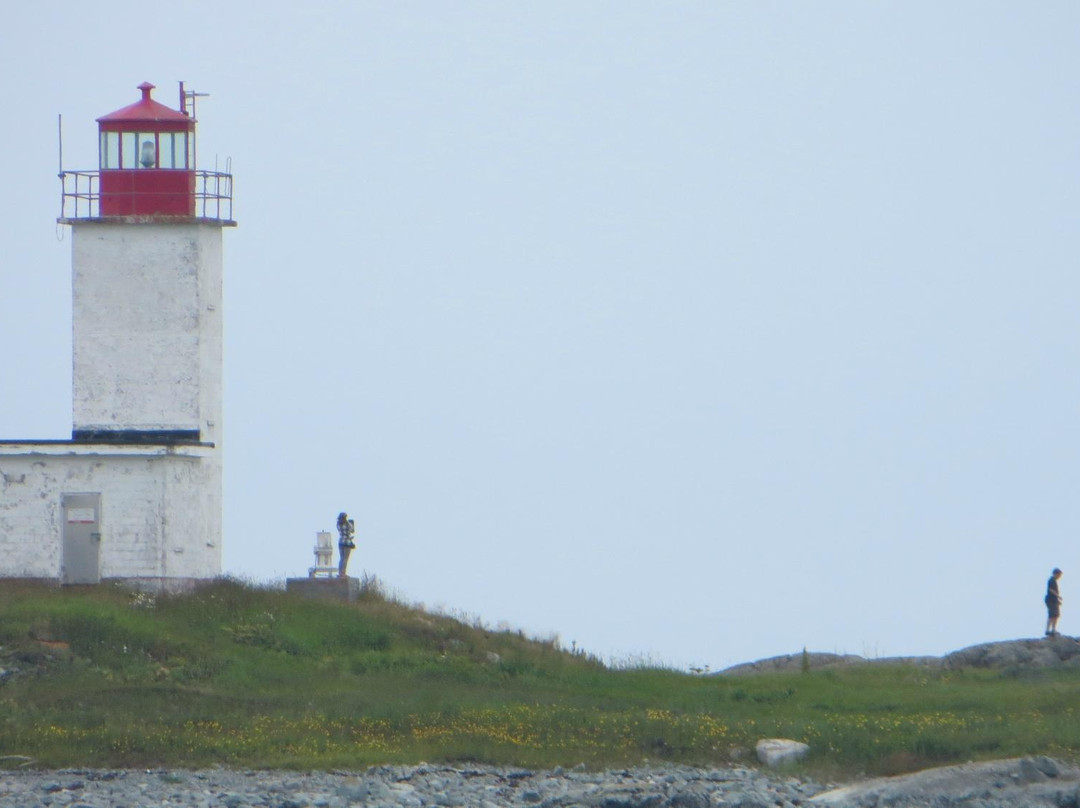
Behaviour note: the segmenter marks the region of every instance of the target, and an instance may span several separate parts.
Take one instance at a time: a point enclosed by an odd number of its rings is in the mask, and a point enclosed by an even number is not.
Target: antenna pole
[[[58,161],[59,159],[58,167],[59,171],[58,176],[63,178],[64,174],[63,168],[62,149],[62,114],[58,114]]]
[[[196,118],[196,99],[200,97],[208,97],[209,93],[202,93],[185,89],[182,81],[181,83],[182,105],[182,111],[192,118]],[[191,155],[193,163],[190,167],[194,170],[197,166],[197,142],[195,138],[195,133],[192,132]],[[190,111],[188,108],[188,102],[190,102]]]

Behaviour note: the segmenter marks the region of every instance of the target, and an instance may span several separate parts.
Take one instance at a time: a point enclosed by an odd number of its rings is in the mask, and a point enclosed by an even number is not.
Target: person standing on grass
[[[1048,616],[1045,636],[1053,637],[1058,635],[1057,625],[1060,614],[1060,607],[1062,600],[1059,590],[1058,581],[1062,575],[1062,571],[1055,567],[1047,584],[1047,591],[1044,600],[1048,610]]]

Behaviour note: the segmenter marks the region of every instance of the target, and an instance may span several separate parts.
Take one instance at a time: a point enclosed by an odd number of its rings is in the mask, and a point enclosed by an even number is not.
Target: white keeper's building
[[[63,584],[90,584],[117,579],[150,589],[182,589],[221,574],[222,528],[222,229],[232,226],[232,175],[196,169],[194,95],[181,86],[179,111],[151,99],[152,84],[143,83],[138,102],[99,118],[99,168],[95,171],[63,171],[61,224],[71,226],[73,311],[73,427],[70,440],[0,440],[0,577],[46,580]]]

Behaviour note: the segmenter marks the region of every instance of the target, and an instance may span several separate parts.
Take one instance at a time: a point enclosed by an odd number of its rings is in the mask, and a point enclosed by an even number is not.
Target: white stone
[[[756,742],[756,753],[759,761],[770,768],[776,768],[800,761],[808,754],[810,748],[807,744],[788,739],[763,739]]]

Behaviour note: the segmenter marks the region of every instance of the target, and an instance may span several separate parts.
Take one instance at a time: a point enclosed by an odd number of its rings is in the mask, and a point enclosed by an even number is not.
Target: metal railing
[[[96,170],[63,171],[59,176],[62,184],[61,221],[100,218],[100,172]],[[230,173],[196,170],[194,191],[195,217],[224,222],[233,222],[233,177]],[[139,192],[125,192],[123,196],[138,196]],[[151,195],[160,195],[159,191]]]

